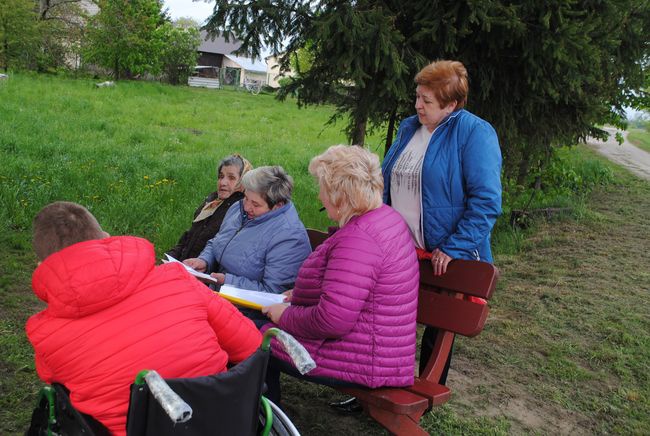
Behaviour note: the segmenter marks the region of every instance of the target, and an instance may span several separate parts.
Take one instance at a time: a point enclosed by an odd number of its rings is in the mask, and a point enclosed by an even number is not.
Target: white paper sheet
[[[167,254],[164,255],[168,258],[161,261],[164,263],[174,262],[179,263],[192,275],[198,278],[212,282],[218,284],[218,280],[211,276],[207,274],[202,273],[198,271],[172,257]]]
[[[242,289],[229,285],[225,284],[220,287],[220,293],[237,299],[253,303],[262,307],[284,302],[284,295]]]

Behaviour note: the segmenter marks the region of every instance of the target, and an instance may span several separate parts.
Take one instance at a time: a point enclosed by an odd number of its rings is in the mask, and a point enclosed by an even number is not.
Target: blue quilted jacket
[[[438,248],[453,258],[481,260],[491,262],[490,233],[501,210],[501,185],[500,176],[502,159],[496,132],[489,123],[465,110],[461,109],[453,112],[439,125],[432,136],[426,152],[423,164],[421,194],[424,236],[427,252]],[[399,127],[396,138],[384,160],[382,167],[384,179],[384,202],[391,205],[390,192],[391,172],[397,159],[420,126],[417,115],[404,120]]]
[[[243,201],[239,201],[230,207],[216,236],[208,242],[199,257],[208,263],[208,271],[225,272],[225,283],[244,289],[275,293],[281,293],[293,287],[300,266],[311,252],[310,244],[304,225],[300,220],[294,205],[290,202],[279,209],[273,210],[252,220],[248,219],[243,209]]]

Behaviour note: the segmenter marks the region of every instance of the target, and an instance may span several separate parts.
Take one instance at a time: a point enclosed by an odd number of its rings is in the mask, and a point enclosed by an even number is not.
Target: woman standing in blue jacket
[[[396,139],[387,153],[382,166],[384,181],[384,201],[402,214],[408,225],[416,245],[424,257],[430,256],[434,275],[444,274],[451,259],[467,259],[491,262],[490,235],[496,219],[501,212],[501,187],[500,176],[502,159],[496,132],[489,123],[463,109],[467,101],[468,87],[467,71],[461,62],[442,60],[426,65],[416,76],[416,115],[405,119],[399,127]],[[438,330],[427,327],[422,342],[420,365],[421,373],[432,351]],[[449,360],[439,383],[446,382]]]

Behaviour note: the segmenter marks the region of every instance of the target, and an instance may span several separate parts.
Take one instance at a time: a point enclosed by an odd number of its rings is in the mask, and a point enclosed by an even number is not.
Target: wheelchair
[[[314,368],[315,364],[305,349],[290,335],[276,328],[271,328],[264,335],[262,346],[246,360],[219,374],[193,378],[162,379],[154,370],[142,370],[131,387],[126,431],[128,436],[153,436],[178,435],[189,436],[212,435],[251,435],[300,436],[298,430],[280,408],[262,395],[267,366],[270,354],[270,340],[274,337],[282,344],[300,371],[305,373]],[[79,412],[71,405],[67,389],[58,383],[41,389],[26,436],[74,436],[78,435],[101,436],[110,434],[107,428],[92,417]]]

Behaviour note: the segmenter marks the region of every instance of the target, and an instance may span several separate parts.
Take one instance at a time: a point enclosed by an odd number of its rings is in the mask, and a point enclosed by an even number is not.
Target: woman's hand
[[[291,301],[293,289],[291,289],[286,291],[281,295],[284,295],[285,297],[283,301],[286,303],[292,302]]]
[[[223,285],[225,282],[225,274],[221,273],[211,273],[210,275],[217,280],[219,285]]]
[[[278,324],[281,317],[284,311],[289,307],[289,303],[280,303],[276,304],[262,308],[262,313],[266,315],[273,323]]]
[[[432,253],[431,264],[432,262],[433,272],[436,276],[444,274],[447,270],[447,266],[452,259],[452,258],[439,249],[435,249]]]
[[[189,266],[197,271],[201,272],[205,271],[207,267],[207,263],[203,260],[199,258],[189,258],[185,260],[184,259],[183,263],[188,266]]]

